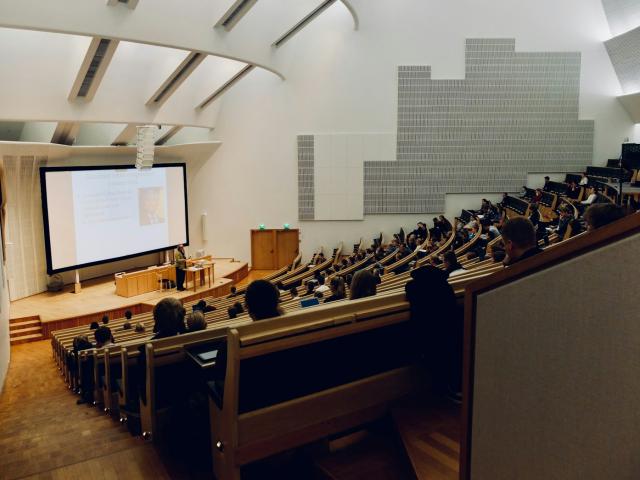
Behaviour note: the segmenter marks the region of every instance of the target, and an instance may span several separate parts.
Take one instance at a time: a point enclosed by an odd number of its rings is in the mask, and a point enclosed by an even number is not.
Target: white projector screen
[[[180,244],[188,244],[186,172],[185,164],[159,164],[150,169],[139,170],[132,166],[56,167],[44,167],[40,169],[47,268],[49,274],[55,273],[174,248]]]

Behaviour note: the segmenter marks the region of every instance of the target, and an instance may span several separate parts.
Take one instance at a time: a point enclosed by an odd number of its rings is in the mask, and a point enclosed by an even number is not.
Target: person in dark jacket
[[[439,393],[460,400],[462,372],[462,336],[463,332],[462,311],[458,306],[454,292],[447,280],[447,274],[436,267],[424,266],[411,272],[412,280],[405,285],[406,297],[411,309],[411,321],[415,330],[414,345],[432,376],[435,390]]]
[[[529,219],[522,217],[516,217],[506,221],[501,232],[506,254],[505,265],[511,265],[542,252],[542,250],[537,246],[536,233],[533,225]]]

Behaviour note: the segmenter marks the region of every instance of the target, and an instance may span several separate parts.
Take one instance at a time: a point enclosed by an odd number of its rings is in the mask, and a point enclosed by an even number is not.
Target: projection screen
[[[180,244],[188,244],[186,168],[184,163],[155,165],[150,169],[138,170],[133,165],[76,167],[40,167],[40,173],[47,267],[47,272],[51,274],[170,249]]]

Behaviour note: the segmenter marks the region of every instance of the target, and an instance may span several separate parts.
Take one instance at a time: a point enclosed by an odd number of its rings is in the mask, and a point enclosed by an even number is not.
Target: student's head
[[[350,300],[367,297],[375,295],[377,290],[377,278],[368,270],[360,270],[354,274],[350,287]]]
[[[298,293],[298,288],[294,286],[295,287],[292,287],[290,291],[291,297],[292,298],[297,298],[299,294]]]
[[[244,313],[244,309],[243,305],[239,302],[235,302],[233,306],[238,314],[243,313]]]
[[[548,176],[544,176],[544,179],[545,183],[550,181],[550,177]]]
[[[450,250],[445,253],[443,257],[443,260],[446,268],[454,267],[459,265],[457,259],[456,255],[454,251]]]
[[[94,321],[95,322],[91,322],[90,326],[90,330],[95,330],[99,328],[99,326],[98,322]]]
[[[196,310],[187,315],[186,321],[187,325],[187,330],[190,332],[205,330],[207,325],[205,320],[204,313],[200,310]]]
[[[131,323],[128,320],[124,322],[123,326],[123,330],[130,330],[132,327]]]
[[[110,343],[112,336],[111,331],[107,326],[102,326],[95,330],[94,334],[96,342],[96,346],[99,348],[103,347],[106,344]]]
[[[536,246],[536,235],[534,227],[530,220],[523,217],[515,217],[506,221],[501,231],[503,242],[505,247],[505,251],[511,260],[517,259],[528,250]]]
[[[102,320],[102,324],[107,325],[109,323],[109,319],[108,315],[104,314],[106,315],[103,315]]]
[[[249,285],[245,294],[245,303],[249,314],[253,320],[260,320],[269,318],[279,316],[280,312],[278,307],[279,299],[279,291],[273,284],[265,280],[256,280]]]
[[[89,340],[87,335],[79,335],[73,338],[73,345],[74,351],[78,352],[78,351],[87,349],[91,349],[93,346],[91,342]]]
[[[344,281],[342,277],[336,276],[331,279],[330,286],[331,291],[333,296],[341,298],[345,298],[345,285]]]
[[[623,218],[625,215],[622,208],[613,204],[596,204],[589,207],[584,214],[584,218],[587,224],[587,231],[591,231]]]
[[[205,312],[206,308],[206,301],[201,299],[193,306],[193,310],[196,311],[198,311]]]
[[[238,314],[235,308],[235,307],[232,306],[228,308],[227,312],[230,319],[234,319],[236,318]]]
[[[498,263],[503,262],[506,256],[504,249],[494,247],[491,252],[491,255],[493,262]]]
[[[185,310],[182,304],[178,299],[169,297],[161,300],[153,309],[154,326],[153,331],[162,336],[172,336],[184,332],[184,324]]]
[[[130,310],[126,310],[124,315],[127,320],[131,320],[132,316],[132,312]]]
[[[237,290],[236,286],[231,286],[230,291],[233,295],[234,294],[238,291]]]
[[[317,291],[314,293],[314,297],[319,299],[323,298],[323,293],[319,291]]]
[[[140,333],[145,332],[146,329],[143,323],[141,322],[137,322],[134,329],[136,333]]]

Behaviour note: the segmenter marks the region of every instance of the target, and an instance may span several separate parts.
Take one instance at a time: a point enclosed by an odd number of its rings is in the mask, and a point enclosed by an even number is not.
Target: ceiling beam
[[[187,56],[172,73],[153,94],[146,103],[147,106],[159,107],[167,101],[168,99],[206,58],[206,54],[198,52],[190,52]]]
[[[334,4],[338,0],[325,0],[314,9],[314,10],[304,17],[290,29],[273,42],[272,47],[279,48],[305,27],[327,9]]]
[[[94,37],[89,46],[75,80],[68,98],[70,101],[83,100],[87,102],[92,100],[104,76],[119,43],[119,41],[106,38]]]
[[[120,133],[113,141],[111,144],[113,146],[124,146],[130,144],[136,136],[138,124],[131,123],[126,125]]]
[[[163,145],[174,136],[181,130],[183,129],[183,126],[182,126],[176,125],[178,126],[174,126],[163,135],[159,138],[156,140],[155,145],[157,146],[161,146]]]
[[[80,123],[74,122],[58,122],[58,123],[52,137],[51,142],[52,143],[64,145],[73,145],[77,136],[80,127]]]
[[[218,21],[214,27],[223,28],[227,31],[231,31],[233,28],[255,4],[258,0],[236,0]]]
[[[212,102],[228,90],[240,80],[254,69],[255,65],[248,64],[237,73],[230,79],[226,82],[212,94],[208,97],[195,108],[199,109],[203,109],[210,105]]]

